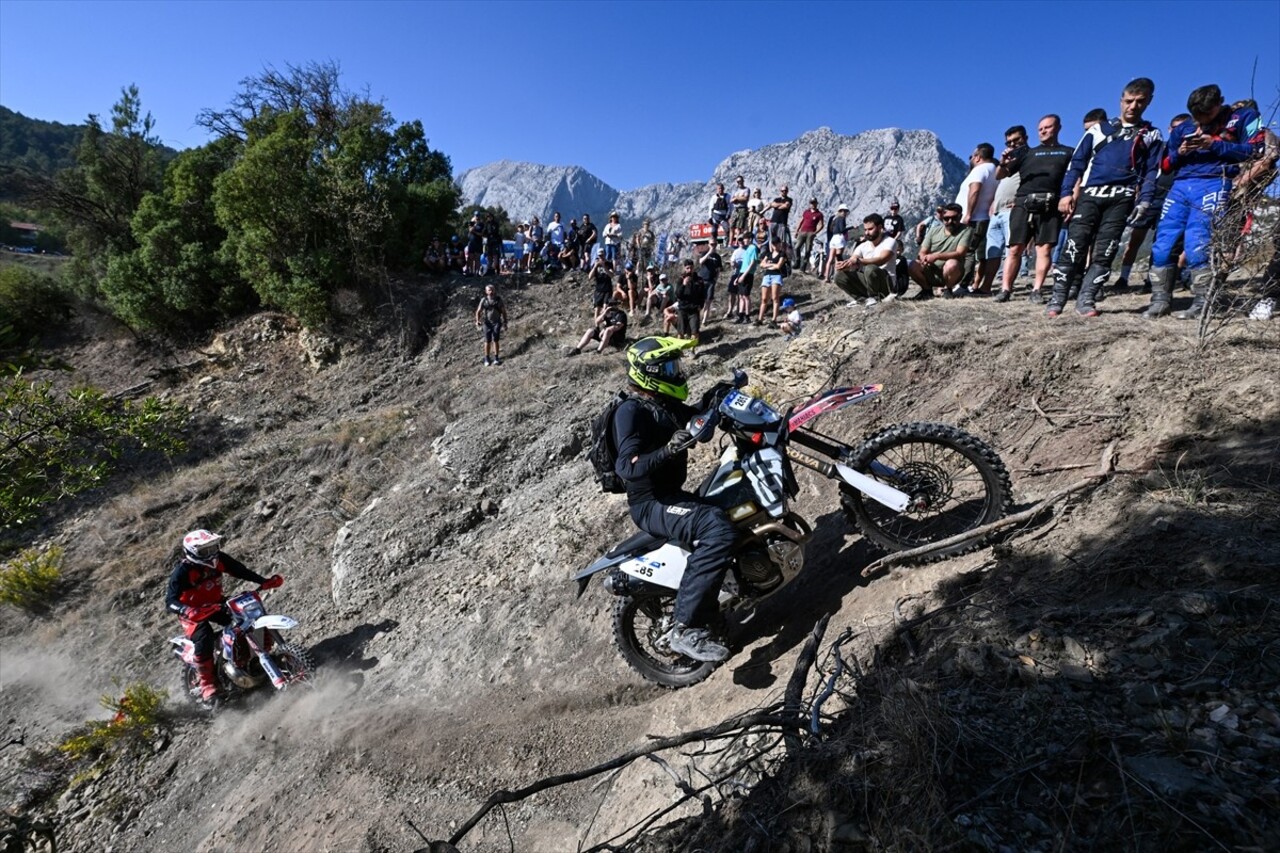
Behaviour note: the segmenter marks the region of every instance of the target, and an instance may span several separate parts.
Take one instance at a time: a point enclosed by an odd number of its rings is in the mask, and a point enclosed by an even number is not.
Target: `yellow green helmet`
[[[677,338],[650,336],[639,340],[627,348],[627,358],[629,367],[628,374],[631,382],[638,387],[648,391],[667,395],[682,401],[688,398],[688,387],[681,363],[680,351],[695,346],[695,341]]]

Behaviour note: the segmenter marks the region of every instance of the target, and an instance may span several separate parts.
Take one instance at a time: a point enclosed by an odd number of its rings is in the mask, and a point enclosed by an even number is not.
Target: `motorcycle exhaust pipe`
[[[788,458],[829,478],[841,480],[879,503],[897,512],[902,512],[910,505],[911,499],[909,495],[893,487],[860,473],[841,463],[827,463],[800,453],[791,453]]]

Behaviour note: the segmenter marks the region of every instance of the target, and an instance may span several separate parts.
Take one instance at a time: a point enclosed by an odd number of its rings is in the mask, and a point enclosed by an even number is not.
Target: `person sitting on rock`
[[[184,634],[194,645],[195,668],[201,706],[208,710],[215,710],[218,692],[213,655],[216,630],[230,624],[222,588],[222,575],[227,574],[239,579],[259,584],[263,590],[282,586],[284,579],[279,573],[268,579],[248,569],[238,560],[220,551],[223,537],[200,528],[185,535],[182,542],[183,556],[174,566],[168,582],[165,601],[168,609],[179,616]]]
[[[610,297],[605,308],[591,328],[586,331],[578,345],[567,350],[566,357],[578,355],[593,341],[600,341],[596,349],[597,353],[603,353],[606,347],[611,345],[617,349],[625,345],[628,317],[626,312],[622,310],[618,299]]]

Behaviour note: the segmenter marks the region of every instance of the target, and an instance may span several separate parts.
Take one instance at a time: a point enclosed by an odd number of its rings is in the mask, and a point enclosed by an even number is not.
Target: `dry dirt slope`
[[[404,284],[372,323],[338,338],[341,356],[319,371],[303,362],[297,329],[272,314],[249,318],[198,350],[158,353],[90,319],[61,346],[80,378],[119,390],[153,376],[153,387],[193,406],[192,451],[171,465],[150,465],[65,512],[42,537],[66,545],[71,579],[63,599],[43,618],[4,611],[2,714],[31,747],[50,743],[88,715],[115,678],[176,685],[164,643],[175,627],[159,606],[170,547],[184,529],[205,524],[228,534],[230,551],[289,580],[270,605],[301,620],[296,636],[316,649],[327,677],[319,690],[202,720],[180,717],[165,748],[146,762],[76,779],[24,770],[22,748],[0,751],[6,799],[31,814],[56,816],[70,850],[411,850],[448,833],[492,791],[600,761],[657,735],[708,724],[776,699],[815,618],[831,613],[830,637],[853,627],[864,659],[892,627],[894,604],[907,596],[916,613],[967,595],[985,606],[947,611],[955,626],[921,639],[936,665],[913,680],[951,720],[978,720],[986,736],[964,741],[963,761],[934,765],[916,799],[943,813],[991,786],[973,767],[1011,776],[1032,759],[995,750],[1030,717],[990,720],[964,704],[978,696],[1004,707],[1085,708],[1059,676],[1063,611],[1134,607],[1181,588],[1213,595],[1205,621],[1241,596],[1275,596],[1280,345],[1268,326],[1231,326],[1203,353],[1185,326],[1138,319],[1139,297],[1112,299],[1099,320],[1046,322],[1026,304],[932,303],[849,309],[818,281],[794,281],[812,321],[806,337],[788,346],[765,329],[718,328],[696,364],[695,388],[742,364],[780,401],[836,383],[886,382],[883,400],[822,426],[851,437],[899,420],[945,420],[988,438],[1008,462],[1021,506],[1080,476],[1052,467],[1093,461],[1114,438],[1122,474],[1043,527],[992,552],[863,582],[856,570],[873,558],[839,515],[834,488],[805,475],[798,508],[817,526],[805,573],[741,631],[742,650],[705,685],[673,694],[650,688],[631,675],[609,645],[608,596],[597,588],[575,603],[567,574],[629,530],[621,500],[599,496],[580,457],[588,418],[621,378],[617,359],[558,356],[584,325],[587,285],[576,280],[513,290],[506,365],[481,369],[470,319],[478,289],[466,282]],[[844,792],[894,790],[870,771],[829,753],[775,767],[778,780],[701,828],[681,824],[660,846],[704,834],[703,849],[822,849],[867,831],[880,843],[921,846],[891,833],[919,809]],[[608,782],[553,790],[505,812],[517,849],[559,851],[606,840],[673,799],[664,769],[646,762]],[[1017,849],[1084,831],[1064,815],[1096,808],[1057,791],[1024,807],[1046,830],[1020,839],[974,805],[930,828],[938,840]],[[881,746],[912,742],[910,733],[873,725],[896,676],[921,662],[897,659],[889,643],[867,679],[837,742],[857,751],[857,720]],[[1253,754],[1226,762],[1273,758],[1276,672],[1264,670],[1248,683],[1255,707],[1244,714],[1225,693],[1190,694],[1189,702],[1228,704]],[[1117,726],[1134,727],[1122,703],[1113,720],[1079,712],[1098,733],[1067,771],[1103,762],[1104,744],[1194,765],[1188,755],[1246,747],[1204,741],[1152,747],[1120,739]],[[985,690],[1019,690],[1004,664],[1017,646],[1041,666],[1030,637],[1047,610],[1055,653],[1027,690],[946,698],[947,678],[990,679]],[[1152,682],[1171,705],[1182,694],[1151,672],[1089,658],[1094,697]],[[467,836],[463,849],[508,849],[508,827],[496,813]],[[1148,647],[1174,660],[1186,626]],[[1186,733],[1209,726],[1214,708],[1186,710]],[[1091,830],[1104,839],[1118,826],[1143,848],[1148,837],[1114,821]],[[1092,643],[1121,646],[1138,639],[1095,628]],[[1128,617],[1137,631],[1152,621],[1144,608]],[[1264,642],[1256,659],[1274,662],[1278,649]],[[1257,810],[1252,791],[1236,809]]]

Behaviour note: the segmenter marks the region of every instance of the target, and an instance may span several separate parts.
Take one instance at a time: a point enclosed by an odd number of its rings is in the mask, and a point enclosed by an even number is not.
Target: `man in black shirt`
[[[1040,292],[1052,266],[1052,254],[1062,226],[1062,217],[1058,207],[1058,192],[1072,156],[1074,149],[1059,144],[1058,137],[1061,130],[1060,116],[1050,114],[1040,119],[1037,129],[1040,145],[1033,149],[1024,145],[1007,148],[997,168],[997,178],[1020,175],[1020,181],[1009,219],[1010,235],[1001,291],[995,295],[996,301],[1005,302],[1010,298],[1013,282],[1021,265],[1023,252],[1029,242],[1034,241],[1036,258],[1033,288],[1029,298],[1032,303],[1039,304],[1044,300]]]
[[[618,450],[615,471],[625,484],[631,519],[643,532],[676,542],[693,545],[676,597],[672,629],[664,636],[672,651],[703,662],[719,662],[728,657],[729,649],[712,637],[708,628],[717,612],[718,591],[729,564],[736,531],[723,510],[682,489],[688,472],[688,450],[693,441],[689,431],[680,426],[701,410],[685,405],[689,389],[680,362],[680,351],[690,346],[690,341],[661,337],[647,337],[630,346],[627,352],[631,396],[618,407],[613,418],[614,442]],[[700,409],[711,404],[706,394]]]
[[[598,231],[589,214],[584,213],[582,217],[582,224],[579,230],[578,238],[581,249],[581,269],[588,269],[592,263],[595,246],[598,241]]]
[[[706,287],[703,279],[693,268],[693,260],[685,260],[682,277],[675,290],[675,297],[678,314],[678,330],[682,336],[692,341],[691,347],[695,347],[699,341],[701,313],[705,303]]]
[[[776,244],[789,248],[791,244],[788,220],[793,201],[788,195],[789,189],[785,184],[779,189],[780,195],[769,204],[772,214],[769,227],[769,242],[771,246]]]
[[[599,319],[602,314],[607,301],[613,293],[612,264],[602,256],[595,261],[589,272],[589,277],[593,283],[593,298],[592,302],[595,318]]]

